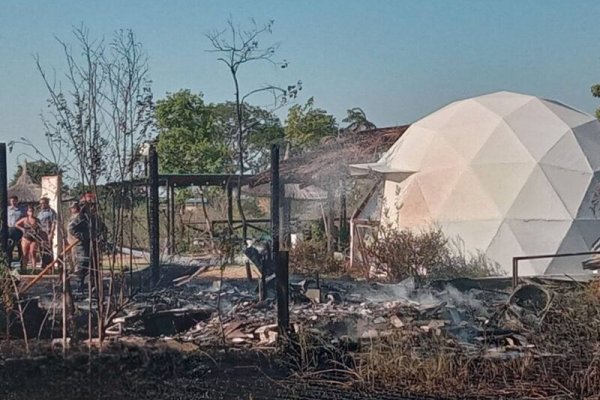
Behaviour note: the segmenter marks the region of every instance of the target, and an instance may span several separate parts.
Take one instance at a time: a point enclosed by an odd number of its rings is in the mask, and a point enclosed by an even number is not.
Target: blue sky
[[[313,96],[317,105],[331,112],[341,121],[346,109],[359,106],[378,127],[409,123],[454,100],[500,90],[509,90],[557,99],[591,114],[600,103],[590,95],[590,85],[600,82],[600,1],[508,0],[430,0],[351,0],[197,1],[105,0],[101,1],[61,0],[48,1],[0,0],[0,141],[8,141],[22,136],[42,142],[43,129],[39,115],[45,110],[47,94],[32,57],[37,53],[44,64],[61,72],[65,64],[56,37],[73,42],[72,27],[84,23],[95,37],[110,38],[115,29],[132,28],[150,56],[151,75],[156,99],[182,88],[204,93],[206,101],[223,101],[232,98],[232,83],[225,70],[207,50],[210,46],[204,34],[211,30],[224,28],[229,15],[242,26],[252,17],[259,21],[275,20],[273,35],[265,37],[264,42],[280,42],[279,57],[291,63],[286,71],[267,65],[244,71],[241,76],[244,88],[249,89],[268,83],[286,85],[301,79],[304,87],[299,102]],[[9,171],[13,172],[18,154],[28,149],[18,147],[9,158]]]

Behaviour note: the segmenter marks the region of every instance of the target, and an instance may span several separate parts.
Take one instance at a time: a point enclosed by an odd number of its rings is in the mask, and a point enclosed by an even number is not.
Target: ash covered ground
[[[67,358],[63,360],[60,348],[51,346],[52,340],[36,341],[32,356],[24,356],[18,341],[2,344],[0,367],[0,397],[10,399],[141,398],[190,399],[205,398],[226,399],[407,398],[406,393],[428,394],[427,390],[414,386],[385,387],[333,373],[320,374],[340,365],[344,371],[355,371],[360,358],[379,342],[390,343],[411,337],[410,352],[426,359],[433,350],[431,342],[463,357],[505,362],[543,353],[535,339],[547,318],[556,288],[571,290],[574,282],[560,283],[530,280],[514,291],[502,281],[460,279],[417,286],[412,279],[396,284],[296,276],[290,278],[290,335],[296,342],[288,343],[278,336],[274,287],[269,288],[267,300],[259,301],[256,280],[226,279],[196,273],[198,266],[165,274],[160,287],[138,293],[112,322],[104,350],[90,355],[84,343],[73,343]],[[47,316],[55,301],[41,286],[32,294],[29,313],[44,317],[45,326],[59,326],[60,315]],[[458,388],[444,397],[436,385],[430,391],[438,398],[458,398],[479,397],[477,390]],[[76,295],[77,311],[84,320],[90,307],[84,296]],[[489,387],[514,399],[516,394]],[[56,331],[45,330],[46,334],[58,335]],[[529,392],[540,393],[527,386]]]

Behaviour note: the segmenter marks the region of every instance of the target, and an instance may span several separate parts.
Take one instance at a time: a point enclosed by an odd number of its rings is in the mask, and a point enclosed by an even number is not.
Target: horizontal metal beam
[[[519,261],[528,260],[532,260],[554,258],[559,258],[579,256],[600,254],[600,251],[589,251],[585,252],[564,253],[556,254],[545,254],[541,255],[521,256],[513,257],[513,268],[512,285],[514,289],[518,284],[519,273],[518,270],[518,265]]]

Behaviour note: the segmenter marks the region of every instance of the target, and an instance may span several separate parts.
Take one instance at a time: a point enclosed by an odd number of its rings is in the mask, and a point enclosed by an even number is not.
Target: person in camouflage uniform
[[[73,202],[70,207],[71,215],[68,226],[68,240],[70,244],[79,241],[72,250],[74,255],[75,271],[79,279],[79,289],[83,294],[85,278],[89,274],[90,260],[90,227],[87,215],[81,212],[81,207],[77,202]]]

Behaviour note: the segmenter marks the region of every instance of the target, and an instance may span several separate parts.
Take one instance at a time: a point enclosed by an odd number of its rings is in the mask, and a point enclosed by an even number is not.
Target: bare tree
[[[88,30],[82,26],[72,31],[82,55],[81,60],[76,57],[72,48],[69,44],[57,38],[63,50],[67,66],[64,77],[67,88],[63,88],[63,81],[57,81],[55,72],[50,76],[36,55],[36,64],[49,93],[48,103],[49,118],[43,117],[50,151],[56,159],[52,161],[75,171],[78,181],[83,185],[96,185],[101,176],[106,164],[102,157],[104,148],[108,143],[102,133],[103,123],[103,98],[101,94],[105,84],[104,61],[105,46],[103,41],[90,39]]]
[[[126,205],[133,204],[124,200],[132,195],[131,188],[128,193],[122,184],[125,180],[134,178],[135,162],[139,148],[152,132],[154,107],[147,57],[141,45],[130,30],[117,31],[108,46],[103,40],[92,39],[87,29],[82,26],[73,30],[76,41],[75,51],[67,42],[57,39],[63,50],[66,62],[66,71],[62,80],[56,78],[56,72],[50,75],[37,56],[36,64],[49,93],[48,105],[49,110],[43,118],[50,152],[55,161],[64,171],[75,170],[74,182],[83,189],[97,193],[99,183],[109,182],[120,183],[113,207],[114,214],[111,232],[104,232],[119,249],[123,247]],[[96,298],[98,302],[98,336],[101,341],[105,327],[128,300],[124,295],[124,261],[122,256],[119,270],[115,272],[115,253],[109,258],[110,282],[108,293],[103,293],[100,236],[96,228],[90,231],[92,255],[91,278],[97,282]],[[100,219],[106,219],[99,201],[97,213]],[[133,210],[129,208],[130,228],[132,227]],[[97,228],[101,225],[89,223]],[[115,285],[117,278],[121,284]]]
[[[275,44],[264,46],[260,45],[260,40],[264,34],[272,34],[273,20],[260,26],[252,19],[250,29],[243,29],[235,25],[231,19],[227,23],[228,27],[223,30],[210,32],[206,35],[212,46],[210,51],[218,54],[218,60],[226,65],[234,83],[234,89],[236,116],[236,125],[235,140],[237,156],[238,189],[236,195],[236,202],[242,222],[242,239],[245,247],[247,236],[247,223],[241,200],[241,180],[245,170],[246,145],[245,140],[245,135],[250,127],[246,125],[246,119],[244,114],[245,104],[248,98],[259,93],[270,93],[273,97],[274,109],[286,103],[288,99],[296,97],[301,88],[301,81],[283,88],[275,85],[269,85],[243,92],[240,86],[239,75],[240,68],[247,64],[257,62],[265,62],[281,68],[287,68],[288,64],[285,60],[279,62],[275,60],[275,55],[279,45]]]

